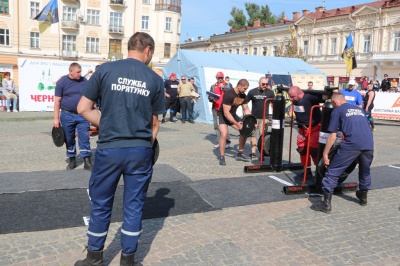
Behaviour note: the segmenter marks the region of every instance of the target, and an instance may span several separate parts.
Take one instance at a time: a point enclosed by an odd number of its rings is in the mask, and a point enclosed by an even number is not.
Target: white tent
[[[198,122],[212,123],[211,105],[208,101],[206,93],[216,81],[215,76],[217,72],[222,71],[225,76],[229,76],[233,86],[235,87],[238,81],[243,78],[248,79],[251,88],[257,87],[259,78],[268,75],[283,75],[306,74],[312,74],[319,75],[323,77],[323,73],[300,59],[292,58],[244,55],[210,52],[203,52],[187,50],[179,50],[163,69],[163,78],[168,80],[170,73],[175,73],[179,79],[181,75],[195,78],[195,83],[198,87],[201,98],[195,105],[194,111],[200,115],[196,120]]]

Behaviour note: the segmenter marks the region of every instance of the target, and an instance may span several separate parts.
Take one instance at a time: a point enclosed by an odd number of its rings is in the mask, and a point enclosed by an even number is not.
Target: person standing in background
[[[178,98],[178,89],[179,81],[177,81],[175,73],[171,73],[169,79],[164,82],[165,94],[166,99],[165,104],[165,109],[163,114],[162,123],[165,123],[166,121],[165,119],[168,108],[170,111],[170,117],[169,121],[171,122],[175,122],[174,118],[175,118],[177,111],[177,107],[179,99]]]
[[[16,95],[14,82],[10,77],[10,72],[5,72],[4,74],[4,78],[2,81],[2,92],[5,97],[6,97],[7,111],[8,112],[10,112],[11,98],[13,101],[13,112],[18,112],[17,107],[18,100],[18,96]]]
[[[191,102],[191,92],[195,91],[194,87],[193,87],[192,83],[188,82],[187,81],[187,77],[185,76],[181,76],[181,82],[183,82],[178,85],[178,90],[179,100],[181,108],[180,109],[180,113],[182,118],[181,120],[183,124],[184,124],[187,118],[188,118],[190,123],[194,124],[193,111],[193,106]],[[186,117],[187,112],[188,110],[188,113],[189,117]]]
[[[381,83],[381,90],[382,92],[386,92],[386,91],[390,90],[391,85],[389,80],[388,79],[388,75],[386,74],[384,74],[384,78]]]

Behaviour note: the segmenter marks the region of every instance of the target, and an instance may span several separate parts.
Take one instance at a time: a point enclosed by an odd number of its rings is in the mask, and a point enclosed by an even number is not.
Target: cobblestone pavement
[[[369,191],[368,205],[364,207],[358,205],[353,192],[334,196],[332,200],[333,210],[331,215],[312,211],[309,207],[311,203],[319,198],[290,199],[283,201],[225,208],[209,212],[188,214],[145,220],[136,259],[146,265],[328,265],[400,265],[400,194],[397,186]],[[231,131],[234,148],[227,151],[227,167],[220,167],[216,158],[218,151],[214,150],[212,125],[196,124],[162,124],[159,136],[161,151],[158,163],[169,165],[193,181],[226,178],[244,177],[243,166],[250,164],[234,160],[238,140],[236,133]],[[53,145],[50,138],[52,113],[0,113],[0,139],[2,164],[0,173],[10,173],[10,180],[13,172],[26,172],[64,169],[66,165],[64,150]],[[5,234],[0,234],[0,265],[73,265],[75,261],[84,257],[83,248],[87,241],[86,226],[54,230]],[[400,127],[398,123],[378,123],[375,138],[375,158],[373,167],[399,164],[397,150],[399,146],[398,134]],[[105,265],[119,265],[120,239],[120,223],[112,223],[105,248]],[[288,158],[288,146],[289,128],[285,132],[284,161]],[[293,147],[292,161],[298,162],[298,157]],[[276,173],[277,176],[294,175],[290,173]],[[95,147],[96,136],[91,143]]]

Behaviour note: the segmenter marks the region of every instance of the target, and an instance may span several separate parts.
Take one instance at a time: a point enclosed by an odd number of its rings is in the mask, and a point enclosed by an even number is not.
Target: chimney
[[[302,10],[302,16],[305,16],[309,14],[309,10],[305,9],[307,10]]]
[[[254,22],[253,27],[260,27],[260,19],[255,19]]]
[[[337,8],[336,11],[336,15],[339,15],[341,11],[340,8]]]
[[[297,21],[299,18],[299,12],[293,12],[293,21]]]
[[[323,11],[325,10],[323,6],[320,6],[315,8],[316,12]]]

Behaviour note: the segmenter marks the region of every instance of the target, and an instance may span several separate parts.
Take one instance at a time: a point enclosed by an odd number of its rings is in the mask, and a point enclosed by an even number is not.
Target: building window
[[[110,12],[110,32],[123,32],[122,17],[122,13],[112,12]]]
[[[278,47],[277,46],[273,46],[272,49],[272,54],[273,56],[277,56],[278,51]]]
[[[142,16],[142,27],[140,27],[144,30],[148,30],[149,28],[149,16]]]
[[[263,51],[262,53],[264,57],[265,56],[267,55],[267,47],[265,46],[262,47]]]
[[[142,3],[145,4],[150,4],[150,0],[142,0]]]
[[[394,34],[394,51],[400,51],[400,32],[398,32]]]
[[[337,54],[336,53],[337,42],[337,38],[331,38],[330,54],[333,55]]]
[[[63,35],[63,51],[76,51],[76,36],[68,35]]]
[[[30,18],[34,19],[32,18],[34,18],[38,15],[39,11],[39,2],[32,2],[31,0],[30,5]]]
[[[369,53],[370,51],[371,39],[371,35],[364,35],[364,39],[363,52],[365,53]]]
[[[65,6],[63,8],[63,20],[66,21],[77,21],[76,14],[77,11],[76,8],[73,8]]]
[[[9,14],[9,0],[0,0],[0,14]]]
[[[257,48],[255,47],[253,47],[253,55],[257,55]]]
[[[230,49],[229,48],[228,53],[232,54],[232,49]]]
[[[309,41],[304,41],[303,44],[303,51],[304,55],[308,56],[306,55],[308,55],[309,47]]]
[[[99,53],[99,38],[86,37],[86,52],[91,53]]]
[[[244,55],[248,55],[248,48],[247,47],[243,49],[243,53]]]
[[[10,45],[10,37],[9,30],[7,29],[0,29],[0,45],[8,45],[6,46]]]
[[[316,50],[318,56],[322,55],[322,39],[318,39],[317,42],[317,48],[316,46],[317,50],[317,52]]]
[[[117,39],[110,39],[109,42],[109,55],[108,59],[113,61],[124,58],[123,57],[122,50],[122,41]]]
[[[239,48],[236,49],[236,54],[239,54],[240,52]]]
[[[92,25],[100,25],[100,10],[87,9],[87,24]]]
[[[30,48],[38,49],[40,47],[39,38],[39,33],[37,32],[31,32],[30,35]]]
[[[170,58],[171,50],[171,44],[169,43],[165,43],[164,46],[164,57],[166,58]]]
[[[166,19],[165,30],[170,32],[171,30],[171,28],[172,18],[168,17]]]
[[[177,23],[177,33],[180,34],[181,32],[181,20],[178,20]]]
[[[225,50],[221,50],[221,53],[225,53]]]

